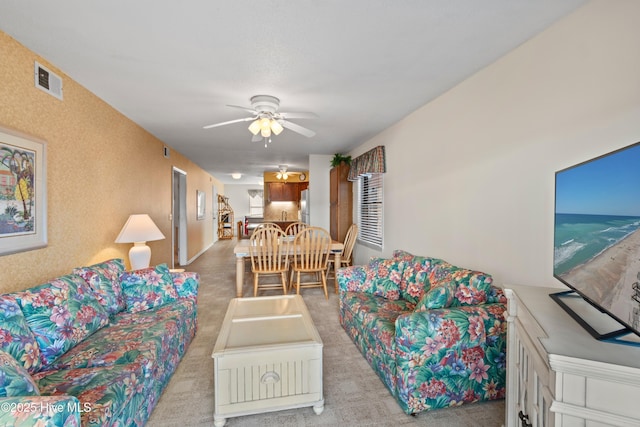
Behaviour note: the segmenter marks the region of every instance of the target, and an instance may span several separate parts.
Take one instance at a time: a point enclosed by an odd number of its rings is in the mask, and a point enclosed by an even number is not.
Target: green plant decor
[[[331,167],[335,167],[341,164],[341,163],[345,163],[350,166],[351,160],[351,156],[344,156],[338,153],[336,153],[331,161]]]

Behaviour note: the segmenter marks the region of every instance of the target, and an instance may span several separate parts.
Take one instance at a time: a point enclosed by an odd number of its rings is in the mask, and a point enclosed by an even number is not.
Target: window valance
[[[361,175],[379,173],[386,173],[385,150],[385,146],[378,146],[359,156],[352,160],[348,176],[348,181],[357,181]]]
[[[248,193],[250,197],[254,198],[257,196],[263,197],[263,190],[248,190]]]

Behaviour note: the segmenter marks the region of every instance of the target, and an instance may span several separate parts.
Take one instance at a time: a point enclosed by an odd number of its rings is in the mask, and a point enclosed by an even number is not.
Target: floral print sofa
[[[197,296],[199,281],[197,273],[171,273],[166,264],[130,272],[125,272],[123,260],[114,259],[96,265],[74,269],[72,273],[26,290],[0,296],[0,426],[140,426],[144,425],[196,332]]]
[[[340,320],[343,327],[402,408],[408,414],[472,402],[505,398],[506,353],[506,300],[501,289],[493,286],[491,275],[454,266],[440,259],[412,255],[404,251],[395,251],[392,259],[372,259],[368,265],[358,265],[339,269],[337,276],[339,282]]]

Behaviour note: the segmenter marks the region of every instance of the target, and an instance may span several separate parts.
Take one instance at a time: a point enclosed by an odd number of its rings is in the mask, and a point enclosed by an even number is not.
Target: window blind
[[[359,232],[358,239],[361,243],[378,248],[382,248],[383,240],[383,173],[371,174],[361,175],[359,181],[360,185],[358,218]]]

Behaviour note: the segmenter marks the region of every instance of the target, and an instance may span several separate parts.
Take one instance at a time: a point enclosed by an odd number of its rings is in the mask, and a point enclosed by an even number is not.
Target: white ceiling
[[[0,28],[174,149],[179,151],[224,183],[258,184],[265,170],[277,170],[279,164],[288,164],[291,171],[307,169],[309,154],[332,154],[351,150],[500,57],[583,4],[585,0],[273,0],[187,0],[115,0],[98,2],[82,0],[2,0],[0,4]],[[287,129],[266,148],[259,142],[252,142],[247,122],[204,130],[204,125],[241,118],[249,115],[226,104],[249,106],[249,97],[263,93],[280,97],[282,112],[311,111],[319,118],[291,120],[318,132],[310,140]],[[231,180],[231,172],[243,172],[242,180]]]

